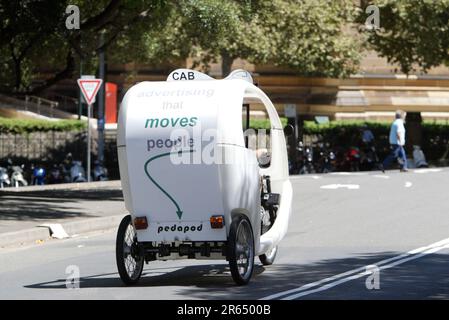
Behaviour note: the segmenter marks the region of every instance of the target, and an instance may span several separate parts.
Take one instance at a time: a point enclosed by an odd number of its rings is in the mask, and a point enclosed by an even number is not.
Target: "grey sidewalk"
[[[17,244],[49,238],[49,229],[36,226],[46,223],[60,223],[69,235],[85,232],[110,228],[117,226],[121,218],[126,212],[124,205],[120,181],[108,181],[106,182],[98,182],[74,184],[69,184],[0,189],[0,246]]]

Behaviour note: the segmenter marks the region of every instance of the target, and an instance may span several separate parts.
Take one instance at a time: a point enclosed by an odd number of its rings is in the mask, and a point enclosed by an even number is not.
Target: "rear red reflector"
[[[147,229],[148,228],[148,224],[147,219],[146,217],[137,217],[135,218],[134,219],[134,225],[136,229],[136,230],[140,230]]]
[[[224,216],[220,215],[214,215],[216,216],[211,216],[210,221],[212,230],[213,229],[218,229],[223,228],[224,224]]]

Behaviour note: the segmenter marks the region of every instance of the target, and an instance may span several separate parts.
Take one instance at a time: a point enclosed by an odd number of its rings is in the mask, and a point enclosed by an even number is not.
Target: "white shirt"
[[[404,146],[405,144],[405,130],[404,123],[402,119],[396,119],[392,124],[390,130],[389,142],[392,144]],[[398,135],[399,137],[399,142],[398,139]]]

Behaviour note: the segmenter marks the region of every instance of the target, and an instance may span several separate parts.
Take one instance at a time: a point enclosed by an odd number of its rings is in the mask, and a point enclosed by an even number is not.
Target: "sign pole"
[[[87,175],[87,181],[90,182],[91,178],[91,131],[90,124],[91,116],[92,104],[88,104],[88,113],[87,140],[87,171],[86,169]]]
[[[91,128],[90,123],[93,104],[97,93],[102,83],[102,79],[97,79],[88,77],[90,78],[83,78],[76,80],[86,101],[87,105],[88,122],[87,131],[87,166],[86,170],[87,174],[87,181],[90,182],[91,180]]]

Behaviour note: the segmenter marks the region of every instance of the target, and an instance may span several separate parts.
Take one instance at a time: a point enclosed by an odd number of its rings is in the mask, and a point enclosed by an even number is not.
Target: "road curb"
[[[66,190],[70,191],[77,190],[87,190],[110,189],[121,189],[121,180],[111,180],[109,181],[97,181],[93,182],[73,183],[54,184],[38,186],[30,185],[32,186],[25,186],[17,188],[12,187],[8,188],[4,188],[0,189],[0,193],[3,192],[7,193],[10,192],[22,193],[27,192],[41,192],[45,191]]]
[[[124,215],[116,215],[112,216],[96,218],[92,218],[69,222],[61,223],[62,226],[67,233],[71,236],[96,231],[111,229],[118,226]],[[51,239],[50,229],[43,227],[37,227],[33,228],[0,234],[0,248],[25,244],[34,243],[37,241],[43,241]]]
[[[46,240],[50,239],[49,230],[45,228],[38,227],[34,228],[28,229],[0,234],[0,247],[4,247],[8,246],[24,244],[25,243],[29,243],[41,240]]]
[[[85,219],[77,221],[62,223],[64,230],[71,236],[84,233],[95,231],[105,230],[117,227],[120,223],[124,216],[125,215],[115,215],[106,217]]]

